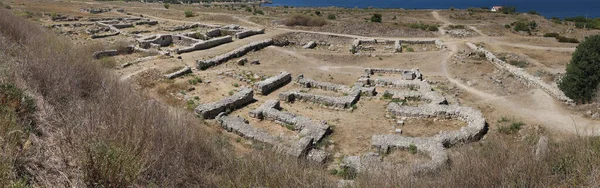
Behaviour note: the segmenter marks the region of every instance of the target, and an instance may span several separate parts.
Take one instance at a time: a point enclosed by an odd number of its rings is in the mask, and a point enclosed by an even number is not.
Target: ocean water
[[[563,17],[586,16],[590,18],[600,18],[600,0],[511,0],[272,0],[273,3],[264,6],[280,6],[309,7],[325,7],[332,6],[350,8],[358,7],[359,8],[365,8],[369,7],[380,8],[431,9],[447,9],[451,7],[462,9],[470,7],[490,7],[498,5],[503,6],[516,6],[518,12],[526,12],[533,10],[548,18],[554,17],[565,18]]]

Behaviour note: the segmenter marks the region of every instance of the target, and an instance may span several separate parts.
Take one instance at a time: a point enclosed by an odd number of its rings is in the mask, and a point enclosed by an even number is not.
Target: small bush
[[[430,31],[438,31],[439,30],[438,27],[439,26],[431,25],[427,27],[427,30]]]
[[[252,12],[252,8],[248,7],[247,7],[244,9],[248,12]]]
[[[382,15],[380,14],[373,14],[373,15],[370,20],[371,22],[380,23],[382,22]]]
[[[239,87],[239,84],[237,83],[233,83],[232,86],[237,87]]]
[[[508,63],[514,66],[516,66],[520,68],[525,68],[529,63],[526,61],[511,61]]]
[[[315,10],[315,15],[320,16],[321,16],[321,13],[318,9],[316,12]]]
[[[570,38],[562,36],[558,36],[557,38],[556,36],[557,41],[563,43],[579,43],[579,41],[575,38]]]
[[[414,49],[411,47],[409,47],[405,49],[407,50],[405,51],[410,52],[414,52]]]
[[[203,83],[202,82],[201,78],[195,77],[189,80],[188,81],[189,84],[191,85],[195,85],[199,83]]]
[[[311,16],[296,14],[298,15],[293,15],[288,18],[284,21],[284,25],[289,26],[322,26],[326,24],[327,23],[325,20],[325,19],[318,17],[309,17]]]
[[[533,10],[531,10],[527,13],[529,14],[534,15],[540,15],[537,11]]]
[[[504,27],[508,29],[509,28],[510,28],[512,27],[508,24],[504,25]]]
[[[261,10],[255,10],[254,13],[255,16],[257,14],[264,15],[264,12]]]
[[[229,91],[228,94],[230,96],[234,95],[235,92],[233,91]]]
[[[346,180],[350,180],[355,179],[358,173],[357,174],[356,169],[349,167],[345,166],[338,170],[336,171],[336,175],[340,177],[341,177]]]
[[[170,8],[170,4],[166,3],[163,4],[163,5],[165,9],[169,9]]]
[[[499,126],[498,128],[498,132],[504,134],[510,134],[518,132],[522,127],[525,124],[521,122],[514,122],[507,126]]]
[[[185,17],[193,17],[194,15],[192,11],[190,10],[186,10],[184,13]]]
[[[382,97],[384,98],[382,99],[392,99],[393,95],[394,94],[388,93],[384,93]]]
[[[557,33],[547,33],[542,36],[544,37],[551,37],[555,38],[561,36]]]
[[[417,151],[417,147],[413,144],[410,144],[408,150],[410,154],[416,154],[418,150]]]
[[[336,19],[336,15],[334,14],[329,14],[327,17],[327,19],[331,20],[335,20]]]

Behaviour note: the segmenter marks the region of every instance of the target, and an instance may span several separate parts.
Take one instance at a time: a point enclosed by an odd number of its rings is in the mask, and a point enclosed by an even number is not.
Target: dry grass
[[[297,14],[291,16],[284,20],[284,25],[289,26],[322,26],[328,23],[326,20],[320,17],[316,17],[305,15]]]

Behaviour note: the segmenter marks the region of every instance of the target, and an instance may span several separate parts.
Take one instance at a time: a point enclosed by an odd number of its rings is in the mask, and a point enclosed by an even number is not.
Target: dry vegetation
[[[96,45],[76,46],[69,41],[31,22],[13,15],[3,8],[0,12],[0,107],[2,114],[0,118],[0,146],[0,184],[19,187],[37,186],[46,187],[221,187],[336,187],[336,182],[322,166],[307,163],[272,153],[266,149],[244,153],[235,150],[227,136],[206,127],[206,124],[186,111],[173,109],[136,91],[128,83],[120,82],[116,76],[90,57],[92,52],[100,48]],[[357,174],[355,186],[360,187],[592,187],[600,185],[600,139],[596,137],[585,138],[579,137],[569,138],[558,141],[551,139],[546,157],[536,159],[533,151],[539,135],[530,136],[520,134],[518,130],[489,135],[480,142],[456,149],[450,164],[438,171],[407,176],[401,171],[369,172]],[[297,25],[308,25],[326,23],[300,17],[289,22]]]
[[[327,23],[325,20],[325,19],[318,17],[314,17],[306,15],[296,14],[298,15],[293,15],[288,18],[285,20],[284,21],[284,25],[289,26],[322,26],[326,24]]]

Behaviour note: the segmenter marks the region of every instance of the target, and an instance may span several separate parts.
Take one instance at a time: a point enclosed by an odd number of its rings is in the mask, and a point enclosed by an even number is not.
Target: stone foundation
[[[251,51],[259,50],[269,46],[273,44],[273,40],[272,39],[268,39],[266,40],[254,42],[236,49],[232,51],[222,55],[206,60],[198,60],[197,63],[197,68],[200,70],[205,70],[213,66],[218,65],[231,59],[243,56],[244,55]]]
[[[190,67],[187,66],[175,72],[165,75],[164,77],[168,79],[171,79],[182,76],[189,73],[192,73],[192,71]]]
[[[489,61],[500,70],[506,71],[514,75],[521,81],[528,85],[532,85],[542,90],[558,100],[563,102],[572,104],[574,101],[566,96],[558,87],[556,84],[549,84],[545,82],[539,78],[532,75],[527,72],[523,69],[509,64],[502,60],[498,58],[492,53],[471,43],[466,44],[473,50],[484,53],[488,61]]]
[[[280,87],[284,86],[292,80],[291,74],[287,72],[281,72],[280,74],[266,79],[255,84],[254,85],[254,89],[257,93],[262,95],[266,95],[279,88]]]
[[[241,108],[254,101],[253,94],[253,90],[249,88],[241,88],[238,92],[231,96],[227,97],[217,102],[210,103],[206,104],[202,104],[195,108],[194,112],[200,116],[205,119],[211,119],[215,118],[218,114],[223,112],[230,111]]]
[[[222,36],[224,37],[215,38],[208,40],[199,42],[192,44],[192,46],[184,48],[178,49],[176,49],[176,53],[180,54],[194,51],[207,49],[215,47],[224,44],[229,43],[233,41],[231,36]]]
[[[236,33],[235,36],[237,39],[241,39],[255,35],[262,34],[264,34],[265,30],[263,29],[259,29],[261,30],[246,30],[239,32]]]

